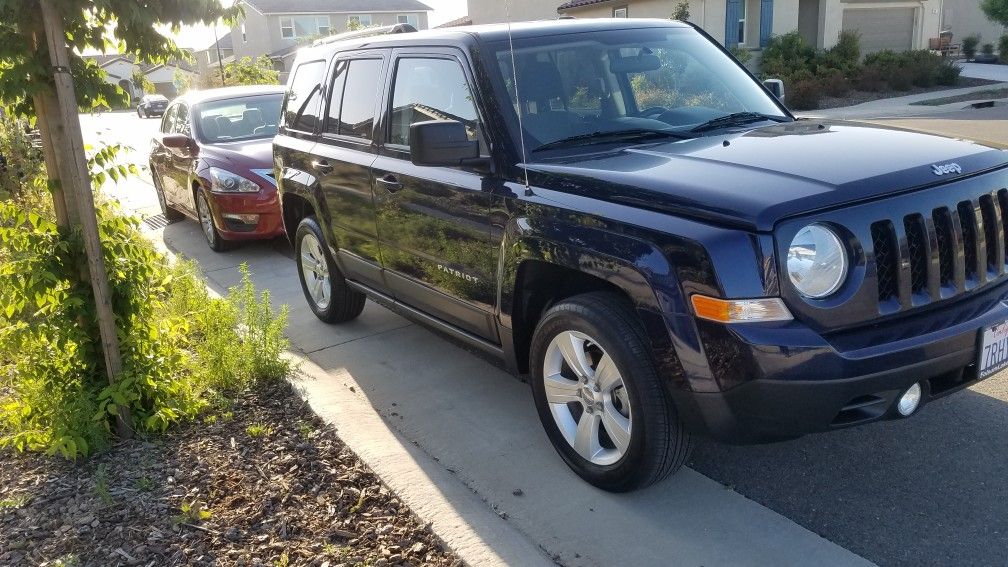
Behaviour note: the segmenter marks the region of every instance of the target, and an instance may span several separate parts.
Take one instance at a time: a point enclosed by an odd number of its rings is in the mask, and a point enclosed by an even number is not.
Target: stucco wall
[[[563,1],[557,0],[510,0],[510,10],[511,22],[556,19],[558,15],[556,9]],[[468,0],[468,14],[474,24],[502,23],[507,21],[505,6],[503,0]]]
[[[952,30],[954,43],[961,43],[962,38],[977,33],[981,35],[982,43],[992,43],[996,46],[1001,35],[1008,31],[1005,27],[989,20],[979,7],[977,0],[944,0],[944,14],[943,29]]]
[[[835,0],[822,0],[820,7],[820,34],[818,48],[831,48],[836,42],[842,29],[843,15],[843,9],[847,7],[856,8],[889,8],[893,7],[914,8],[916,12],[915,28],[913,38],[913,48],[918,49],[928,49],[928,39],[934,37],[938,37],[940,30],[942,0],[924,0],[918,1],[896,0],[849,0],[845,2],[839,2]]]

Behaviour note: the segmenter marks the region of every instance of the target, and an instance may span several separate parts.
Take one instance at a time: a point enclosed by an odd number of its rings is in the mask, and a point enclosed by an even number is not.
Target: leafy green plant
[[[802,80],[795,83],[791,88],[787,94],[787,103],[792,109],[799,110],[810,110],[818,108],[820,100],[823,94],[822,88],[819,82],[815,80]]]
[[[963,38],[962,45],[962,50],[967,59],[973,59],[977,53],[977,49],[981,40],[981,36],[978,34],[973,34]]]
[[[689,4],[688,0],[680,0],[676,5],[673,11],[670,19],[684,22],[689,20],[690,16]]]
[[[985,55],[989,56],[993,55],[995,51],[995,47],[993,43],[985,43],[981,48],[981,52]]]
[[[1001,62],[1008,64],[1008,32],[999,38],[998,49]]]
[[[256,424],[251,424],[246,428],[246,432],[250,437],[255,438],[266,436],[272,432],[271,428],[263,424],[255,423]]]
[[[180,506],[180,513],[174,517],[174,523],[179,524],[179,523],[196,524],[208,520],[212,517],[212,512],[204,507],[197,499],[193,501],[184,503]]]
[[[729,49],[732,54],[741,64],[745,65],[751,61],[752,57],[752,53],[750,50],[737,46],[733,46]]]
[[[1008,26],[1008,0],[982,0],[980,6],[985,15],[992,21],[996,22],[1004,26]]]

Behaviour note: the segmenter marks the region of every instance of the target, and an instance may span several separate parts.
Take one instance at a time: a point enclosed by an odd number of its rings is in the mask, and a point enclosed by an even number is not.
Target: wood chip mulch
[[[462,565],[460,561],[380,481],[292,392],[287,384],[266,386],[235,400],[230,410],[152,439],[121,442],[108,451],[75,464],[48,457],[0,452],[0,565],[118,565],[171,566],[175,565],[322,566]]]

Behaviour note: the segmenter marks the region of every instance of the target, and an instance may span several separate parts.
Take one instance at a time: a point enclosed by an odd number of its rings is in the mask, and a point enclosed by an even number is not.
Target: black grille
[[[880,220],[871,225],[880,311],[889,313],[895,308],[902,309],[947,298],[1005,276],[1008,259],[1008,190],[1002,189],[996,192],[980,195],[977,199],[958,202],[953,206],[943,206],[932,209],[929,213],[913,213],[891,220]]]
[[[898,260],[898,246],[893,225],[890,221],[875,222],[871,227],[878,281],[879,300],[884,301],[898,295],[897,276],[899,268],[897,264]]]
[[[905,216],[904,222],[907,238],[908,251],[910,263],[911,293],[919,293],[925,291],[927,287],[928,259],[929,260],[927,235],[924,225],[924,220],[920,214]]]

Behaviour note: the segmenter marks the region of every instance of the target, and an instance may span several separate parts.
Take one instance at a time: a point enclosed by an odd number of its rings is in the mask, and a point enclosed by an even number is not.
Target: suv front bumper
[[[930,401],[976,383],[979,329],[1008,320],[1005,285],[985,293],[905,320],[823,337],[796,321],[778,325],[733,325],[727,331],[733,342],[732,375],[746,378],[738,384],[719,392],[689,392],[684,400],[680,391],[676,404],[688,427],[727,443],[758,443],[792,438],[807,434],[899,417],[895,409],[896,401],[914,382],[920,383],[924,392],[921,407]]]

